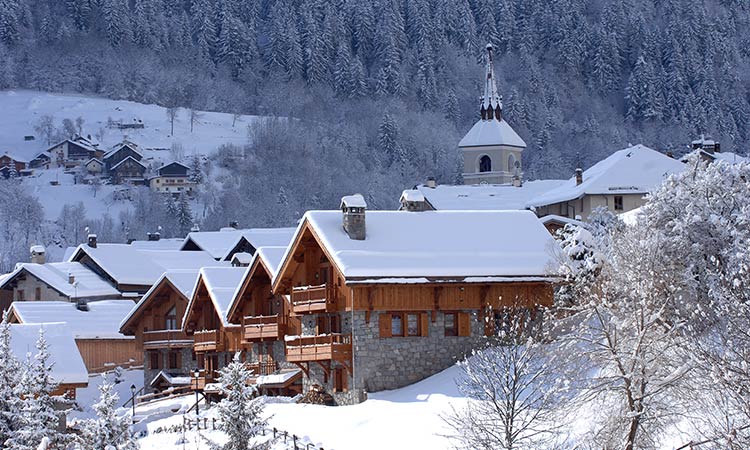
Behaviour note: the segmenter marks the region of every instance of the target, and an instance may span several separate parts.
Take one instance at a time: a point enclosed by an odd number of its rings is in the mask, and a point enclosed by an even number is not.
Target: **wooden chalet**
[[[11,168],[17,173],[19,173],[27,168],[28,161],[24,158],[10,154],[7,152],[0,156],[0,167],[6,167]]]
[[[243,350],[245,360],[256,376],[255,380],[261,392],[268,394],[291,395],[301,392],[301,371],[286,361],[284,335],[297,335],[302,332],[299,317],[291,313],[288,301],[284,296],[273,294],[271,287],[271,281],[286,250],[286,247],[259,247],[254,255],[230,306],[227,316],[230,323],[241,325],[240,344]]]
[[[96,147],[97,146],[84,137],[78,136],[71,139],[67,139],[50,147],[47,151],[53,164],[58,167],[72,168],[92,158],[99,158],[103,156],[104,152]]]
[[[197,184],[189,179],[189,168],[181,163],[175,162],[164,165],[157,170],[157,176],[150,178],[149,182],[151,190],[156,192],[174,194],[178,194],[182,193],[191,194]]]
[[[238,229],[235,222],[232,226],[223,228],[219,231],[197,231],[189,233],[181,247],[182,251],[205,251],[219,261],[231,261],[233,256],[237,253],[245,253],[253,255],[258,247],[287,246],[294,234],[295,228],[264,228]]]
[[[28,166],[31,168],[40,168],[49,169],[51,161],[50,155],[46,152],[42,152],[34,157],[29,163]]]
[[[555,245],[551,236],[531,211],[428,211],[420,212],[386,211],[366,212],[366,204],[360,195],[342,199],[342,211],[311,211],[306,213],[273,281],[273,293],[289,297],[291,313],[300,317],[301,333],[285,338],[285,359],[304,370],[304,385],[306,389],[316,384],[331,392],[338,404],[362,402],[366,393],[405,386],[445,369],[507,324],[508,314],[528,314],[540,320],[537,309],[552,305],[551,245]]]
[[[131,156],[129,156],[109,168],[109,173],[113,183],[118,184],[128,183],[136,185],[141,185],[146,183],[144,176],[147,167],[137,159]]]
[[[200,376],[198,382],[193,387],[208,394],[219,392],[214,383],[218,376],[218,370],[230,363],[235,352],[242,350],[241,341],[241,326],[229,322],[227,318],[228,309],[247,269],[230,267],[204,267],[200,271],[183,319],[182,330],[193,339],[193,351],[196,355]]]
[[[181,328],[184,315],[198,275],[198,270],[177,270],[166,272],[141,299],[123,321],[119,329],[122,334],[135,337],[138,348],[143,350],[144,372],[144,387],[159,390],[178,387],[170,384],[170,380],[182,381],[186,375],[190,377],[196,366],[192,336],[188,336]]]
[[[107,171],[111,172],[114,167],[126,159],[131,158],[139,162],[143,159],[143,155],[138,151],[137,146],[133,143],[128,141],[124,141],[116,145],[101,158],[105,165]]]
[[[125,368],[135,366],[141,366],[143,362],[142,353],[134,338],[119,333],[119,324],[135,305],[131,300],[101,300],[96,302],[73,304],[59,301],[13,302],[9,312],[11,323],[29,324],[63,322],[66,330],[73,335],[77,351],[89,373],[97,373],[109,371],[118,366]]]

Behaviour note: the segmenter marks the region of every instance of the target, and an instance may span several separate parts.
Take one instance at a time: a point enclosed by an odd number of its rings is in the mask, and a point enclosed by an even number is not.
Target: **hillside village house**
[[[239,229],[235,227],[228,227],[217,231],[199,231],[189,233],[181,247],[181,251],[203,251],[209,254],[218,261],[231,261],[233,256],[238,253],[254,254],[257,248],[265,246],[286,246],[290,241],[295,230],[294,228],[269,228]]]
[[[147,167],[135,158],[128,156],[128,157],[114,165],[109,170],[109,174],[111,179],[114,184],[123,184],[142,185],[146,184],[145,175]]]
[[[73,335],[77,349],[89,373],[99,373],[111,370],[118,366],[126,368],[143,365],[143,355],[134,337],[122,335],[119,331],[119,324],[135,305],[130,300],[104,300],[85,304],[74,304],[57,301],[23,302],[14,302],[9,310],[11,323],[31,324],[38,323],[64,323],[65,329]],[[71,356],[66,354],[55,354],[56,361]]]
[[[218,370],[230,362],[235,352],[242,350],[240,342],[241,328],[239,324],[231,324],[227,317],[229,307],[247,268],[223,267],[205,267],[200,270],[198,278],[183,319],[182,330],[193,338],[193,351],[196,355],[200,376],[195,387],[208,395],[219,394],[219,389],[215,382],[218,377]]]
[[[301,392],[301,383],[302,371],[286,360],[284,339],[286,335],[295,336],[301,333],[300,317],[292,313],[288,299],[272,292],[271,282],[288,247],[260,247],[254,255],[227,312],[228,322],[241,325],[240,345],[243,349],[244,359],[255,374],[254,381],[262,393],[287,395]]]
[[[514,312],[535,315],[538,307],[551,306],[553,275],[550,249],[554,241],[531,211],[429,211],[425,212],[367,211],[363,197],[356,195],[343,198],[340,211],[310,211],[305,214],[272,282],[275,295],[288,296],[292,314],[300,318],[301,334],[285,336],[285,359],[303,369],[305,390],[315,383],[330,391],[339,405],[361,402],[369,392],[398,388],[420,380],[448,367],[505,325],[508,314]]]
[[[157,175],[149,179],[149,183],[151,190],[159,193],[178,194],[182,193],[191,194],[196,185],[196,183],[189,180],[189,168],[181,163],[175,162],[164,165],[157,170]]]
[[[59,143],[52,146],[46,151],[49,155],[53,165],[57,167],[73,168],[93,158],[101,158],[104,152],[88,139],[81,136],[77,136],[72,139],[66,139]]]
[[[107,153],[103,155],[101,159],[105,163],[106,171],[109,172],[118,164],[127,158],[132,158],[139,162],[143,159],[143,155],[138,150],[137,145],[129,141],[126,140],[113,146]]]
[[[26,168],[27,168],[28,162],[25,158],[6,152],[0,156],[0,173],[2,173],[4,178],[9,178],[12,173],[19,177]]]
[[[134,336],[138,347],[143,350],[144,372],[144,386],[147,392],[156,392],[171,388],[180,388],[188,384],[193,370],[198,366],[193,351],[193,338],[185,333],[181,328],[183,318],[189,301],[192,297],[199,271],[195,270],[175,270],[164,273],[123,320],[119,329],[125,335]],[[188,382],[184,383],[185,377],[188,377]]]
[[[96,158],[91,158],[84,164],[84,168],[85,168],[87,172],[93,175],[99,175],[103,173],[104,167],[104,163],[100,159]]]
[[[11,324],[11,350],[17,360],[21,361],[25,360],[27,353],[34,350],[39,336],[40,329],[44,328],[44,335],[49,347],[50,354],[54,357],[51,373],[52,382],[56,383],[56,388],[51,395],[64,395],[68,398],[75,399],[76,395],[76,389],[87,387],[89,379],[87,370],[79,353],[73,336],[64,323],[37,323],[35,324]]]
[[[39,168],[40,169],[50,169],[51,160],[50,155],[46,152],[42,152],[33,158],[28,164],[29,168],[35,169]]]

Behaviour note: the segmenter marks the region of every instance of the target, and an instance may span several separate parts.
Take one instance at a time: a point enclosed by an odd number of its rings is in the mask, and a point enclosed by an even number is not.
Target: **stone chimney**
[[[583,170],[580,168],[576,168],[575,171],[576,185],[579,185],[583,183]]]
[[[88,237],[88,246],[92,248],[97,248],[97,235],[95,234],[89,234]]]
[[[230,228],[239,229],[239,225],[238,221],[231,221],[229,224],[229,226]]]
[[[69,273],[68,276],[68,282],[71,286],[72,285],[75,283],[75,276],[71,273]]]
[[[159,241],[160,239],[160,232],[156,231],[158,232],[152,233],[147,233],[147,240],[150,241]]]
[[[365,240],[366,236],[366,203],[361,193],[342,197],[340,206],[343,214],[343,227],[351,240]]]
[[[404,190],[400,198],[400,211],[409,211],[414,212],[425,211],[431,209],[422,193],[416,189]]]
[[[522,185],[522,181],[520,176],[516,175],[514,175],[512,179],[512,186],[517,187],[521,187]]]
[[[46,251],[43,245],[34,245],[30,247],[31,263],[40,264],[45,264],[46,260]]]
[[[428,177],[426,181],[425,186],[429,188],[433,188],[433,189],[437,187],[437,183],[435,177]]]

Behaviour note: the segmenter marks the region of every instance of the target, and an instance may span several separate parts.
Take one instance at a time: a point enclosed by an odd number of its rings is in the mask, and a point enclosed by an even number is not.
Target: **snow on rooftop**
[[[575,176],[562,183],[559,187],[532,199],[527,203],[527,207],[538,207],[576,199],[586,195],[617,194],[646,194],[660,185],[670,175],[684,171],[684,164],[659,152],[642,145],[636,145],[616,152],[583,172],[583,182],[577,186]]]
[[[72,334],[65,323],[36,323],[34,324],[11,324],[11,349],[14,355],[19,361],[23,361],[29,353],[33,356],[37,353],[36,344],[39,337],[39,329],[44,328],[45,338],[48,344],[52,362],[51,377],[56,384],[88,384],[88,373]]]
[[[349,195],[342,197],[341,202],[341,206],[364,208],[368,208],[367,207],[364,197],[360,194],[352,194],[354,195]]]
[[[232,258],[232,262],[238,262],[238,263],[246,266],[250,264],[252,262],[253,256],[252,254],[244,252],[239,252],[234,254]]]
[[[241,267],[204,267],[200,271],[197,283],[201,282],[205,285],[216,312],[225,326],[229,325],[227,315],[235,293],[249,268]],[[189,312],[196,297],[195,289],[186,310]],[[187,319],[188,314],[185,314],[183,321]]]
[[[566,180],[537,180],[525,182],[519,187],[508,184],[466,185],[439,185],[433,188],[422,185],[416,187],[435,209],[440,210],[524,210],[529,200],[562,185]]]
[[[168,250],[151,250],[125,244],[98,244],[95,249],[84,244],[78,247],[72,258],[80,257],[81,254],[85,253],[110,276],[120,284],[135,285],[153,285],[166,271],[175,270],[197,269],[207,266],[215,266],[223,263],[217,263],[208,253],[201,251],[188,252]]]
[[[402,202],[425,202],[425,196],[417,189],[403,190],[400,200]]]
[[[45,253],[45,247],[42,245],[34,245],[30,247],[30,251],[36,253]]]
[[[349,282],[352,278],[421,277],[525,276],[547,276],[553,261],[551,251],[554,241],[532,211],[429,211],[410,214],[394,211],[372,211],[366,213],[367,234],[365,240],[351,240],[341,226],[341,211],[311,211],[305,214],[301,227],[308,222]]]
[[[186,244],[191,241],[199,248],[208,253],[215,259],[223,260],[227,258],[232,250],[244,239],[252,245],[256,249],[262,246],[271,246],[288,245],[294,233],[295,228],[269,228],[239,229],[228,228],[221,231],[206,231],[192,232],[188,234],[181,248],[185,248]]]
[[[170,373],[162,370],[153,379],[150,384],[152,387],[157,385],[159,380],[164,379],[169,385],[174,386],[183,386],[190,385],[192,381],[191,375],[178,374]]]
[[[53,301],[14,302],[11,306],[11,310],[21,323],[37,323],[60,322],[66,323],[66,327],[73,335],[77,339],[134,339],[119,333],[120,322],[133,308],[134,303],[129,300],[101,300],[87,303],[88,311],[83,311],[77,308],[75,303]]]
[[[133,241],[130,245],[141,249],[150,250],[174,250],[176,251],[181,249],[183,244],[184,240],[183,238],[162,238],[155,241],[143,240],[139,240]]]
[[[459,147],[468,147],[491,146],[506,145],[521,148],[525,148],[526,144],[522,138],[517,134],[505,120],[479,120],[459,142]]]
[[[732,164],[746,163],[750,162],[750,158],[743,156],[730,152],[716,152],[710,155],[716,160],[720,160]]]
[[[582,226],[583,222],[579,220],[552,214],[538,218],[542,224],[546,224],[551,222],[555,222],[565,224],[572,224],[578,226]]]
[[[83,264],[76,262],[60,262],[43,264],[29,263],[18,264],[10,276],[0,284],[0,288],[20,274],[26,272],[41,280],[53,289],[72,299],[79,298],[102,297],[120,297],[120,292],[111,285],[107,281]],[[70,284],[70,276],[74,276],[74,283]]]
[[[193,294],[193,289],[195,288],[199,270],[171,270],[164,273],[151,287],[143,296],[131,309],[128,314],[123,317],[119,325],[118,329],[123,327],[150,299],[163,285],[164,281],[169,281],[187,300],[191,299]]]
[[[258,248],[257,253],[258,257],[262,259],[263,262],[271,273],[270,274],[271,278],[273,278],[278,270],[280,265],[287,250],[287,246],[266,246]]]

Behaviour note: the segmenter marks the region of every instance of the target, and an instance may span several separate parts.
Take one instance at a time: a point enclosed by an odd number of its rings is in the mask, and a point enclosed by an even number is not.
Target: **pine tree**
[[[179,229],[178,236],[187,236],[194,223],[194,220],[190,205],[186,194],[182,192],[179,197],[177,207],[177,224]]]
[[[20,364],[15,358],[11,350],[11,328],[9,320],[9,312],[7,309],[3,314],[3,318],[0,324],[0,443],[2,443],[12,436],[19,427],[19,412],[21,400],[14,388],[18,385]]]
[[[100,393],[99,401],[92,406],[97,415],[96,419],[88,419],[82,423],[80,436],[77,443],[82,450],[104,450],[111,446],[118,450],[137,450],[140,446],[132,434],[130,424],[131,419],[128,415],[118,416],[116,412],[119,395],[113,390],[114,385],[104,376],[98,389]]]
[[[29,357],[23,370],[21,381],[18,385],[17,395],[23,398],[20,413],[20,424],[19,428],[6,443],[7,447],[12,450],[24,450],[37,447],[44,437],[48,437],[54,445],[62,444],[66,439],[66,435],[57,431],[59,419],[54,407],[54,401],[51,395],[56,386],[51,375],[52,363],[48,344],[41,328],[36,346],[37,353],[33,360]]]
[[[263,417],[264,401],[262,397],[255,398],[255,387],[249,384],[251,373],[246,366],[240,359],[239,351],[234,357],[232,362],[220,371],[219,382],[226,393],[226,397],[220,402],[217,408],[222,425],[222,430],[228,435],[228,442],[223,446],[223,450],[250,450],[258,447],[252,445],[250,438],[260,435],[263,429],[268,425]]]
[[[380,156],[381,163],[384,168],[390,167],[393,163],[398,151],[398,142],[397,144],[399,130],[396,122],[389,113],[385,112],[383,116],[379,129],[379,133],[378,135],[381,157]]]
[[[20,31],[21,25],[19,19],[19,15],[21,11],[20,5],[17,0],[0,0],[0,43],[5,44],[9,46],[17,43],[20,39]]]

